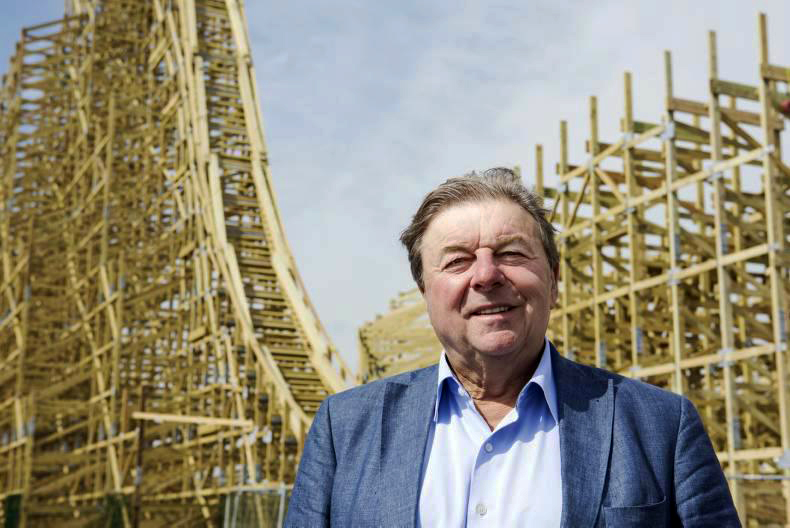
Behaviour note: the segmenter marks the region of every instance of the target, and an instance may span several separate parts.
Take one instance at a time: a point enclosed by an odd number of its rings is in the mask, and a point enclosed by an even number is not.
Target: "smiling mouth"
[[[514,307],[506,306],[502,306],[498,307],[479,310],[473,313],[473,315],[488,315],[502,313],[509,311]]]

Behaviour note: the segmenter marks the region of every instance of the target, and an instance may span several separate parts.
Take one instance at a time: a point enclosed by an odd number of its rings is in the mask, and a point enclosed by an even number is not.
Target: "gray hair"
[[[537,224],[542,244],[550,266],[553,271],[557,269],[559,262],[559,253],[554,239],[555,229],[547,218],[549,211],[543,207],[543,199],[522,184],[519,175],[510,169],[498,167],[486,170],[481,175],[474,171],[458,178],[450,178],[426,195],[408,227],[401,233],[400,240],[407,249],[412,275],[420,290],[424,290],[421,244],[424,235],[432,220],[445,209],[463,203],[505,199],[514,202],[530,214]]]

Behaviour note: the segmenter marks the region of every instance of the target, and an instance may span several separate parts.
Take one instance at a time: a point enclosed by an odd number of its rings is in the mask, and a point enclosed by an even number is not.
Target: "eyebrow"
[[[520,242],[527,243],[527,239],[520,235],[508,235],[497,240],[495,247],[495,249],[499,249],[513,242]],[[469,249],[465,246],[455,244],[443,247],[440,253],[441,256],[457,251],[469,252]]]

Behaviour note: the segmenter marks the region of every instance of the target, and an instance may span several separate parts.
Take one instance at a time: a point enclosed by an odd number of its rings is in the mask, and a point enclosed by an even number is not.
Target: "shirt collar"
[[[543,394],[553,418],[558,424],[557,401],[556,389],[554,381],[549,340],[544,337],[544,348],[538,365],[531,379],[522,389],[517,399],[517,406],[521,405],[529,387],[533,383],[541,387]],[[441,354],[438,369],[437,395],[434,413],[434,422],[438,422],[439,408],[441,399],[447,396],[446,385],[453,384],[457,387],[463,387],[456,377],[449,365],[444,349]],[[447,389],[452,390],[453,386]]]

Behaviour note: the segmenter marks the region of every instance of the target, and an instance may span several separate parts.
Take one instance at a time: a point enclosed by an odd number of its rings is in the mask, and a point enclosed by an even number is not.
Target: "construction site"
[[[391,302],[391,310],[359,328],[359,373],[353,373],[332,344],[309,298],[285,234],[270,173],[244,9],[241,0],[70,0],[64,18],[24,29],[0,89],[0,515],[6,527],[67,526],[281,526],[311,418],[327,395],[376,379],[437,362],[441,351],[418,290],[406,292]],[[696,405],[722,465],[744,526],[790,526],[790,411],[788,407],[788,297],[790,293],[790,166],[780,141],[790,115],[790,68],[770,62],[767,17],[759,15],[756,26],[759,48],[752,79],[719,79],[716,34],[708,33],[709,99],[696,101],[674,92],[671,54],[664,54],[664,114],[645,121],[635,116],[631,74],[624,74],[619,137],[599,138],[597,99],[589,98],[589,122],[572,124],[589,130],[585,160],[570,160],[567,123],[561,122],[556,187],[544,186],[543,147],[536,146],[536,167],[521,174],[546,200],[560,248],[560,305],[552,313],[549,336],[565,356],[683,394]]]

